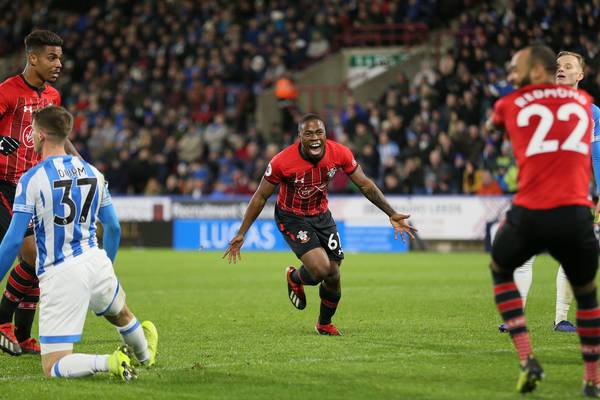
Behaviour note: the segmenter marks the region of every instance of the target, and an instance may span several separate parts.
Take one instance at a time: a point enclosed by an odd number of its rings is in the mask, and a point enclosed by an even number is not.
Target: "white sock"
[[[532,281],[532,266],[535,260],[536,256],[533,256],[528,260],[520,267],[514,271],[514,280],[522,298],[523,303],[523,307],[525,307],[527,299],[528,293],[530,289]]]
[[[556,305],[555,324],[559,323],[559,322],[564,320],[568,320],[568,313],[571,303],[573,299],[573,292],[567,277],[562,266],[560,266],[557,273],[556,282]]]
[[[74,354],[70,354],[55,362],[50,373],[52,377],[77,378],[92,375],[98,372],[104,372],[108,371],[108,355],[100,355],[80,354],[76,353]]]
[[[148,344],[141,326],[138,320],[134,317],[130,323],[122,327],[116,327],[122,337],[123,341],[132,348],[136,357],[140,362],[144,362],[150,359],[150,354],[148,350]]]

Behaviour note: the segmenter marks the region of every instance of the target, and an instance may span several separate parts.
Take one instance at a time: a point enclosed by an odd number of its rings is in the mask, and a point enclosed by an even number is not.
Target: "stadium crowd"
[[[385,1],[309,1],[215,1],[147,2],[114,0],[99,3],[84,13],[46,10],[44,0],[23,6],[8,1],[0,27],[0,56],[15,52],[23,37],[35,26],[54,30],[64,38],[65,62],[57,86],[63,97],[63,103],[75,116],[73,141],[82,155],[99,166],[111,183],[112,193],[192,195],[217,197],[253,193],[269,159],[294,137],[273,126],[273,132],[258,132],[253,123],[255,96],[288,71],[299,70],[337,48],[336,36],[351,24],[399,22],[424,22],[433,27],[440,17],[431,11],[436,0]],[[500,132],[486,133],[482,126],[495,99],[512,89],[505,79],[505,64],[514,50],[533,42],[544,42],[556,50],[578,51],[589,61],[582,87],[600,101],[600,25],[594,22],[600,17],[600,1],[533,1],[509,1],[506,9],[497,9],[487,2],[463,12],[452,32],[457,46],[434,61],[424,60],[418,73],[410,79],[400,73],[381,98],[361,104],[349,95],[346,107],[328,117],[328,134],[352,147],[366,172],[382,185],[387,193],[425,194],[462,193],[497,194],[516,191],[516,169],[509,144]],[[353,190],[346,177],[337,175],[332,185],[333,192],[349,192]]]

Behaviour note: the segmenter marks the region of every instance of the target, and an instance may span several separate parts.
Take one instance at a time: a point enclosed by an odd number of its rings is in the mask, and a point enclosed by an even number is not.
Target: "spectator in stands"
[[[298,91],[291,74],[286,72],[278,78],[275,84],[275,93],[281,113],[281,128],[283,132],[289,133],[293,131],[295,127],[295,115],[298,114],[297,107]]]
[[[184,161],[190,163],[195,160],[203,154],[203,144],[202,135],[199,129],[197,129],[190,127],[181,138],[177,143],[177,155],[179,160]]]
[[[399,179],[398,176],[392,173],[385,174],[383,185],[383,190],[385,194],[401,194],[404,192]]]
[[[424,194],[425,190],[424,176],[420,158],[416,157],[406,158],[403,164],[403,169],[401,167],[400,178],[404,194]]]
[[[467,160],[465,164],[464,172],[463,177],[463,194],[475,194],[480,188],[482,184],[482,171],[478,169],[475,165],[471,160]]]
[[[482,174],[481,183],[480,187],[477,189],[476,194],[481,195],[500,195],[503,193],[501,188],[497,181],[494,178],[491,172],[485,169]]]
[[[229,145],[252,184],[258,182],[267,164],[262,149],[275,150],[295,140],[293,113],[288,113],[285,127],[258,134],[252,124],[257,95],[284,75],[300,69],[337,47],[342,30],[373,23],[423,21],[436,28],[448,20],[447,6],[433,7],[431,0],[412,0],[400,8],[396,2],[310,1],[256,2],[248,9],[243,2],[220,3],[215,0],[188,2],[114,0],[97,3],[80,15],[56,5],[35,14],[35,24],[59,31],[65,39],[64,51],[67,56],[58,85],[65,106],[75,115],[72,141],[80,153],[97,164],[109,179],[113,193],[142,193],[146,191],[172,193],[207,195],[214,188],[219,189],[220,161]],[[506,193],[515,192],[516,168],[499,133],[485,134],[480,127],[495,100],[512,90],[506,79],[504,64],[514,50],[537,40],[557,49],[580,51],[589,61],[582,87],[599,100],[600,96],[600,5],[596,2],[552,2],[518,1],[501,4],[480,1],[478,7],[449,10],[460,14],[456,25],[450,27],[455,44],[441,53],[437,65],[425,58],[416,76],[397,73],[380,98],[364,107],[350,94],[345,107],[334,111],[329,130],[336,140],[358,142],[355,155],[398,177],[403,193],[424,193],[426,175],[442,179],[432,171],[430,154],[437,147],[442,161],[452,172],[446,191],[476,193],[482,178],[479,169],[488,169]],[[6,3],[2,16],[12,24],[0,24],[0,54],[10,70],[21,68],[7,56],[18,50],[33,21],[28,8],[15,1]],[[378,145],[383,153],[398,146],[399,154],[379,164]],[[428,180],[428,192],[443,192],[443,182]],[[244,188],[234,184],[222,189],[223,196]],[[335,189],[346,190],[343,182]],[[115,35],[117,25],[121,34]]]
[[[367,175],[371,177],[375,180],[379,179],[380,173],[380,158],[378,153],[377,153],[373,144],[366,144],[362,149],[362,151],[355,152],[357,161],[361,166]]]
[[[325,38],[323,36],[319,30],[313,30],[312,37],[307,49],[306,54],[309,58],[316,59],[320,58],[324,56],[329,52],[330,46],[328,40]]]
[[[205,128],[203,136],[204,141],[208,147],[209,151],[214,152],[220,153],[224,148],[225,140],[228,135],[228,128],[225,122],[225,119],[223,114],[220,113],[215,115],[212,123],[211,123]]]
[[[388,165],[391,161],[396,159],[399,154],[399,148],[396,142],[391,141],[386,131],[382,131],[379,136],[379,143],[377,146],[377,151],[379,154],[382,165]]]

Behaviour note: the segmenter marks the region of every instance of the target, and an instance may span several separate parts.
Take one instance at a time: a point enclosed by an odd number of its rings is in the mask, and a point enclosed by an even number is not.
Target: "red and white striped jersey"
[[[330,140],[326,140],[324,156],[319,160],[314,161],[304,157],[300,150],[300,143],[292,144],[276,155],[269,164],[264,175],[265,180],[273,184],[279,184],[279,190],[277,204],[281,210],[303,216],[317,215],[326,212],[328,208],[327,191],[328,184],[339,169],[349,175],[355,171],[358,165],[350,150],[345,146]]]
[[[9,156],[0,155],[0,181],[6,181],[16,185],[22,174],[40,161],[41,156],[34,152],[32,126],[32,114],[36,109],[51,105],[61,105],[60,95],[56,89],[47,84],[40,88],[35,88],[26,82],[22,75],[15,75],[0,83],[0,136],[9,136],[19,141],[19,148]]]

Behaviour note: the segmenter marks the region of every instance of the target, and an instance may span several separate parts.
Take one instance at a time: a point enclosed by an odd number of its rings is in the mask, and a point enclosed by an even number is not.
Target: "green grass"
[[[493,303],[487,255],[463,253],[449,254],[348,254],[342,268],[343,297],[334,321],[347,336],[339,338],[317,336],[314,331],[319,302],[316,288],[307,288],[308,306],[304,311],[296,311],[287,299],[283,267],[297,262],[291,253],[245,253],[241,264],[229,265],[216,253],[179,253],[163,250],[121,250],[116,270],[127,293],[129,306],[140,319],[153,319],[160,333],[158,367],[141,371],[139,380],[123,385],[103,374],[88,379],[68,380],[43,378],[38,357],[13,358],[0,353],[0,398],[71,399],[107,398],[118,399],[367,399],[518,399],[514,387],[518,372],[517,358],[507,335],[497,333],[499,318]],[[551,330],[554,314],[556,264],[549,257],[540,257],[534,268],[534,282],[529,298],[527,314],[536,352],[546,371],[547,378],[530,399],[567,399],[579,397],[582,369],[576,335],[555,333]],[[120,341],[116,331],[104,320],[89,314],[82,343],[75,347],[77,352],[110,353]]]

